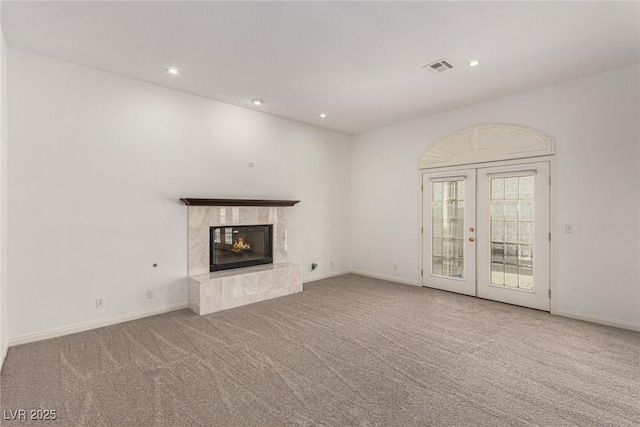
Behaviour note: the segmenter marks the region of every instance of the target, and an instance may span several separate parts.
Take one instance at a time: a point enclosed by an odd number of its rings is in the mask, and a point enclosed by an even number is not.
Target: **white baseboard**
[[[313,282],[319,280],[340,276],[345,274],[349,274],[351,271],[347,270],[342,270],[342,271],[327,273],[328,274],[319,275],[307,278],[304,282],[305,283]]]
[[[632,322],[592,315],[566,310],[556,310],[551,310],[551,314],[599,324],[640,332],[640,324]],[[395,282],[411,285],[420,286],[417,281],[412,281],[389,276],[383,275],[357,270],[351,270],[349,273]]]
[[[182,302],[151,309],[80,324],[12,338],[0,349],[0,372],[1,370],[9,347],[67,335],[99,328],[129,321],[188,308],[188,302]],[[554,310],[551,314],[624,329],[640,332],[640,324],[621,320],[597,316],[566,310]],[[351,273],[374,278],[415,286],[419,286],[418,282],[404,279],[357,270],[345,270],[307,278],[306,283]]]
[[[350,273],[356,274],[368,277],[380,279],[399,283],[416,286],[420,286],[417,281],[413,280],[409,280],[396,277],[377,274],[358,270],[351,270]]]
[[[8,344],[9,347],[43,340],[67,335],[99,328],[129,321],[183,309],[188,307],[188,302],[182,302],[174,304],[158,307],[151,309],[128,314],[121,315],[95,321],[83,323],[75,325],[17,337],[10,338]]]
[[[553,310],[551,314],[594,323],[640,332],[640,324],[632,322],[587,314],[576,312],[569,310]]]

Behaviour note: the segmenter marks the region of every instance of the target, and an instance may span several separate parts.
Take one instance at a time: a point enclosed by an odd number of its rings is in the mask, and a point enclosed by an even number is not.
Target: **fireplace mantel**
[[[302,266],[288,262],[288,244],[287,215],[288,207],[295,205],[299,201],[227,199],[180,199],[187,205],[189,300],[190,309],[202,315],[303,291]],[[211,229],[217,227],[257,226],[255,225],[272,225],[272,264],[268,264],[211,272]]]
[[[265,200],[243,199],[213,199],[191,198],[182,198],[180,199],[185,205],[192,206],[246,206],[269,207],[290,207],[300,202],[298,200]]]

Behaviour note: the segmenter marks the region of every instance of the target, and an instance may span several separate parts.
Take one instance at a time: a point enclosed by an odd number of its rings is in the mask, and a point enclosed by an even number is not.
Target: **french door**
[[[442,173],[423,174],[423,252],[424,256],[423,269],[423,285],[439,289],[470,295],[476,295],[476,259],[475,226],[476,219],[475,204],[476,171],[472,169]]]
[[[549,162],[538,162],[495,167],[484,167],[423,174],[423,253],[422,284],[425,286],[494,300],[549,311],[549,251]]]

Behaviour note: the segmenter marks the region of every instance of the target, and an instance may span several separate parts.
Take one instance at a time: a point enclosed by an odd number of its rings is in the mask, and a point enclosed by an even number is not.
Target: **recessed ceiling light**
[[[249,101],[253,104],[258,106],[263,104],[265,102],[261,99],[255,98],[253,98]]]
[[[179,70],[177,68],[171,67],[172,68],[167,68],[167,72],[170,74],[175,75],[179,74]]]
[[[320,116],[318,117],[322,118],[326,118],[328,116],[324,113],[322,113],[318,115]]]
[[[473,67],[475,67],[479,65],[481,63],[477,60],[473,60],[468,63],[468,66]]]

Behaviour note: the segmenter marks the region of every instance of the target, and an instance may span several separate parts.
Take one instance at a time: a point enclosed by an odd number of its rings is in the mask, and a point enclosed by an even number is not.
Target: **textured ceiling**
[[[2,2],[3,29],[8,46],[60,59],[279,116],[352,134],[394,123],[609,70],[640,62],[640,2],[173,2],[46,2]],[[433,75],[420,67],[444,57],[455,67],[450,71]],[[165,72],[167,66],[177,66],[181,72],[177,77]],[[258,108],[248,101],[255,96],[267,102]],[[465,65],[472,59],[480,59],[481,65],[473,69]],[[317,117],[322,111],[328,115],[324,120]]]

